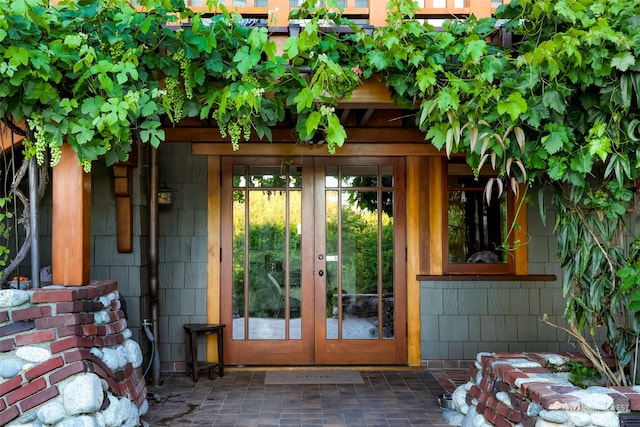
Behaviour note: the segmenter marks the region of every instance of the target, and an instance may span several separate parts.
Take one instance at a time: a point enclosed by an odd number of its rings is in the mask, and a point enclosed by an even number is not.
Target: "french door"
[[[294,365],[405,364],[407,356],[406,341],[406,295],[404,197],[404,162],[399,158],[308,157],[285,162],[277,158],[223,158],[221,202],[222,245],[221,317],[227,327],[225,334],[225,362],[231,364],[256,365]]]

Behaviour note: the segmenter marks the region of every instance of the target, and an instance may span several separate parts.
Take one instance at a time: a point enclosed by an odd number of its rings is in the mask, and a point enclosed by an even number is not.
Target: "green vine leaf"
[[[526,101],[519,92],[513,92],[508,96],[506,100],[498,102],[497,110],[499,114],[508,114],[512,121],[516,121],[519,117],[519,116],[527,111],[527,105]]]

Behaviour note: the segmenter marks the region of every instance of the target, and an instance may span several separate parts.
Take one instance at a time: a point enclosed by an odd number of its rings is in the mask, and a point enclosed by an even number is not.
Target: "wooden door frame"
[[[420,184],[423,171],[433,162],[439,164],[439,158],[445,154],[438,152],[430,143],[416,141],[412,143],[360,144],[346,144],[337,151],[335,156],[357,156],[366,154],[380,156],[397,156],[406,158],[406,228],[413,231],[407,234],[407,255],[406,259],[407,283],[407,365],[417,367],[421,365],[420,316],[420,283],[416,277],[422,273],[423,255],[420,250],[420,244],[423,238],[429,238],[420,224],[425,221],[426,211],[420,208],[420,200],[424,199],[426,186]],[[220,293],[221,289],[220,260],[219,256],[221,248],[220,238],[221,226],[219,213],[221,156],[248,155],[269,155],[285,157],[293,155],[300,156],[330,156],[324,146],[301,147],[291,143],[274,143],[244,144],[239,152],[232,150],[228,142],[192,143],[192,155],[208,155],[208,181],[209,185],[208,200],[208,212],[207,305],[207,322],[218,323],[220,319]],[[216,357],[216,341],[211,337],[207,343],[207,359],[214,362]],[[200,141],[210,140],[203,135]],[[433,220],[438,221],[437,217],[426,222],[427,225]],[[180,137],[175,140],[192,140]],[[363,148],[365,153],[359,154]]]
[[[407,336],[406,262],[402,254],[406,253],[405,184],[404,158],[370,157],[343,158],[332,158],[331,164],[342,165],[392,165],[394,169],[394,301],[395,310],[394,323],[395,334],[393,339],[326,339],[326,319],[322,316],[316,316],[315,338],[316,352],[316,364],[323,365],[339,364],[344,365],[362,364],[367,365],[379,365],[386,364],[403,365],[407,363]],[[326,271],[326,247],[324,247],[324,222],[316,220],[316,249],[324,254],[323,260],[318,260],[316,252],[313,257],[314,267],[316,312],[326,312],[326,275],[320,277],[316,274],[321,269]],[[324,181],[325,171],[322,166],[328,163],[317,157],[315,164],[316,181]],[[319,213],[319,207],[324,207],[324,192],[316,191],[314,208]],[[351,347],[352,352],[346,351],[345,346]]]
[[[302,337],[308,337],[306,341],[302,339],[262,340],[251,340],[250,345],[239,341],[234,342],[232,335],[233,328],[229,325],[226,329],[224,337],[225,345],[225,361],[230,364],[255,365],[254,358],[255,353],[261,353],[259,364],[270,365],[310,365],[314,363],[314,351],[312,339],[313,316],[306,319],[303,315],[301,323],[301,331]],[[232,254],[232,249],[225,245],[232,240],[233,227],[223,225],[233,223],[233,216],[232,195],[228,192],[233,191],[232,186],[221,185],[224,180],[232,181],[233,166],[237,164],[264,165],[277,165],[277,157],[261,157],[257,159],[228,158],[222,157],[220,172],[221,177],[219,214],[220,222],[220,275],[221,283],[233,284],[233,272],[229,265],[225,266],[225,262],[230,262],[229,258]],[[224,302],[232,300],[232,286],[219,286],[220,299],[219,304],[220,321],[224,322],[233,321],[232,307]],[[312,310],[312,284],[307,277],[301,277],[302,311]],[[305,205],[310,206],[308,199],[314,195],[306,195],[303,190],[306,183],[303,180],[303,186],[300,190],[302,195],[302,215],[313,215],[305,211]],[[302,262],[308,262],[309,256],[309,249],[302,245]],[[312,160],[302,159],[303,167]],[[308,236],[313,235],[303,228],[302,232]],[[278,344],[273,343],[278,340]]]

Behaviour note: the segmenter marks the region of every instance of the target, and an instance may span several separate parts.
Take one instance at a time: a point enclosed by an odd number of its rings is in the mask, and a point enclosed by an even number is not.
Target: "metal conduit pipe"
[[[158,153],[156,148],[151,148],[149,203],[149,270],[150,310],[152,329],[155,340],[150,344],[154,346],[153,358],[151,370],[151,384],[158,387],[161,383],[160,378],[160,363],[158,347],[159,329],[159,280],[158,267],[159,237],[158,200],[157,196],[159,188]]]
[[[31,237],[31,284],[32,288],[40,288],[40,269],[39,248],[38,205],[39,201],[38,194],[38,166],[36,162],[36,157],[32,156],[30,160],[28,173],[29,179],[30,219]]]

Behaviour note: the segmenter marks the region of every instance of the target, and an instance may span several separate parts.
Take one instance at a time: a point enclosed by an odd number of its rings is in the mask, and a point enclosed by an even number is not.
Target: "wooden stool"
[[[226,325],[220,324],[184,324],[185,337],[185,346],[187,369],[186,371],[187,375],[192,372],[194,382],[198,382],[198,371],[204,369],[209,369],[209,379],[213,379],[213,368],[218,367],[219,376],[224,377],[223,362],[223,330]],[[215,333],[217,336],[218,363],[199,362],[197,353],[198,345],[198,336],[202,335],[206,336]]]

